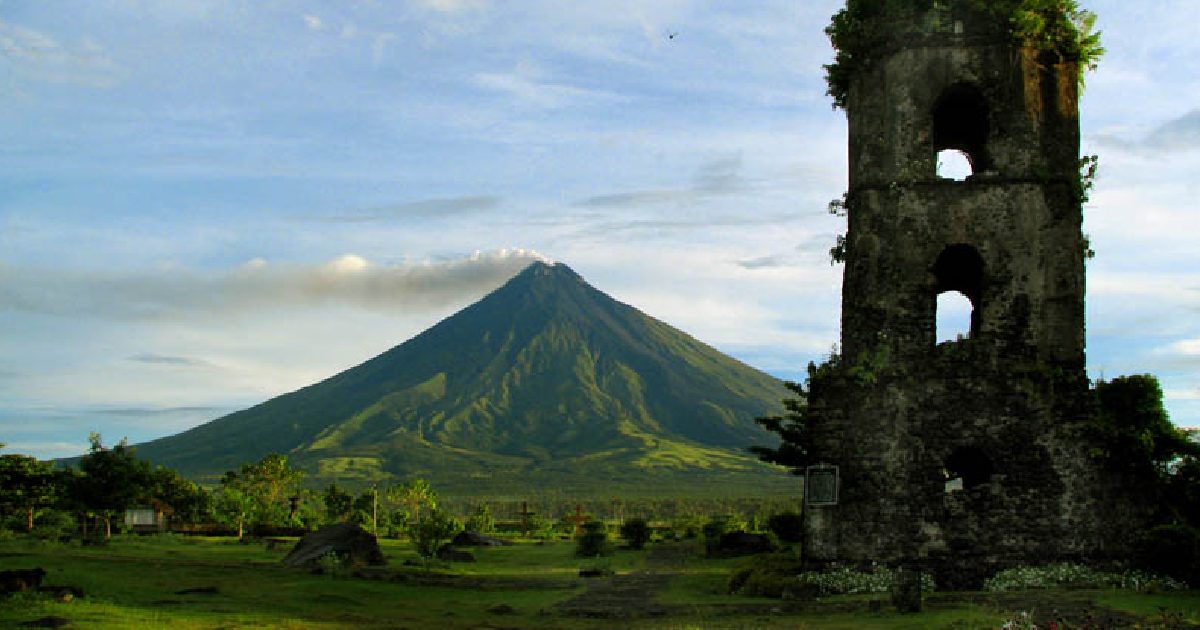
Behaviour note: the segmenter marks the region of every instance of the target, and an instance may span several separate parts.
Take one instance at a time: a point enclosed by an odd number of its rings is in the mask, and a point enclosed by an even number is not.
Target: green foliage
[[[809,428],[813,420],[813,410],[808,403],[811,388],[828,382],[843,370],[841,357],[835,348],[827,360],[818,365],[811,361],[807,367],[808,375],[805,384],[785,381],[785,386],[794,393],[796,397],[783,399],[784,415],[759,417],[754,420],[768,431],[778,434],[781,441],[777,447],[751,446],[748,450],[758,455],[761,461],[791,468],[793,474],[803,475],[807,466],[813,463],[810,458]],[[873,383],[875,376],[874,370],[881,370],[889,358],[889,349],[886,345],[886,339],[881,339],[877,352],[860,357],[858,377],[861,381],[869,375]]]
[[[1147,531],[1140,542],[1137,554],[1137,562],[1148,570],[1194,584],[1200,584],[1200,532],[1195,528],[1181,524],[1158,525]]]
[[[398,502],[406,507],[409,515],[409,520],[413,522],[419,521],[422,508],[437,509],[438,494],[432,487],[429,482],[422,478],[416,478],[409,482],[392,486],[385,491],[390,502]]]
[[[134,456],[134,450],[128,446],[127,439],[123,439],[114,447],[110,449],[103,446],[100,434],[94,432],[89,436],[90,452],[81,458],[79,465],[82,475],[76,478],[73,493],[74,500],[86,510],[98,514],[105,522],[105,538],[111,537],[112,520],[126,510],[149,499],[153,481],[153,474],[149,463]]]
[[[432,558],[440,547],[451,540],[457,533],[463,529],[462,523],[445,511],[433,508],[421,519],[410,526],[408,533],[418,553],[425,558]]]
[[[1094,394],[1097,405],[1093,434],[1098,444],[1092,454],[1114,469],[1129,472],[1149,481],[1165,482],[1172,472],[1172,465],[1178,463],[1181,458],[1200,458],[1200,445],[1189,438],[1188,433],[1172,425],[1162,402],[1162,390],[1157,378],[1148,374],[1117,377],[1110,381],[1097,381],[1094,386]]]
[[[349,518],[353,505],[354,497],[346,490],[335,483],[331,483],[325,490],[323,494],[323,500],[327,522],[333,523],[340,522],[345,522]]]
[[[971,4],[977,9],[1004,23],[1014,44],[1057,55],[1061,58],[1079,62],[1078,80],[1082,85],[1084,71],[1095,69],[1104,51],[1100,41],[1100,33],[1094,30],[1096,15],[1080,8],[1076,0],[971,0]],[[847,0],[846,6],[833,15],[825,31],[835,51],[834,62],[825,66],[828,95],[832,97],[834,107],[845,108],[852,76],[872,63],[887,43],[892,23],[927,11],[936,4],[934,0]]]
[[[492,533],[495,529],[495,520],[492,515],[490,508],[486,503],[481,503],[474,512],[468,519],[465,524],[466,530],[482,533]]]
[[[802,588],[813,588],[822,595],[859,594],[868,593],[886,593],[891,591],[895,581],[895,572],[881,565],[876,565],[869,571],[859,571],[845,566],[832,566],[822,572],[806,572],[798,574],[797,579]],[[930,592],[936,589],[936,585],[930,573],[921,573],[921,590]]]
[[[253,503],[253,507],[249,514],[251,518],[250,523],[261,525],[287,525],[290,514],[290,504],[289,497],[299,495],[301,490],[300,484],[304,476],[303,472],[293,468],[289,465],[287,456],[273,453],[265,456],[257,462],[243,464],[238,471],[228,471],[221,482],[222,486],[236,491]]]
[[[645,544],[650,541],[652,531],[647,521],[642,518],[631,518],[625,520],[622,524],[619,530],[620,535],[629,545],[632,549],[640,549],[644,548]]]
[[[606,556],[612,553],[611,547],[608,543],[608,537],[606,525],[601,521],[593,520],[583,523],[581,534],[577,537],[575,555],[579,557],[587,557]]]
[[[990,592],[1053,588],[1067,586],[1075,588],[1120,589],[1140,592],[1181,590],[1187,586],[1171,578],[1137,571],[1118,573],[1100,571],[1083,565],[1071,563],[1061,563],[1037,567],[1025,566],[1003,570],[985,582],[984,589]]]
[[[246,525],[254,521],[255,511],[257,504],[253,498],[234,486],[222,484],[216,491],[214,495],[214,516],[219,523],[236,528],[239,541],[243,537]]]
[[[801,515],[796,512],[783,512],[771,516],[768,520],[768,528],[781,542],[792,544],[801,543],[803,536],[803,520]]]
[[[25,516],[24,528],[28,531],[32,531],[34,526],[34,513],[38,508],[52,504],[60,493],[53,469],[53,462],[42,462],[33,457],[19,454],[0,454],[0,506],[23,512]]]
[[[206,490],[195,483],[184,478],[175,470],[160,466],[154,469],[152,475],[151,504],[169,517],[173,523],[195,523],[206,522],[211,518],[213,507],[212,497]]]

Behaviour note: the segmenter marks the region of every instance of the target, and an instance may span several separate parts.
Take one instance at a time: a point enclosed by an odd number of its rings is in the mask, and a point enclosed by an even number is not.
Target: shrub
[[[803,523],[801,515],[795,512],[783,512],[771,516],[768,520],[768,528],[781,542],[793,544],[801,543],[803,535]]]
[[[576,557],[593,557],[610,554],[607,533],[605,523],[594,520],[582,524],[582,532],[577,540]]]
[[[621,537],[626,540],[632,549],[642,549],[651,537],[651,530],[646,520],[641,518],[632,518],[626,520],[621,526],[619,532]]]
[[[436,508],[429,511],[421,520],[410,526],[408,533],[414,544],[418,553],[425,558],[431,558],[442,545],[452,539],[462,528],[462,524],[447,512]]]
[[[495,529],[495,521],[487,504],[480,504],[473,515],[468,518],[464,527],[468,530],[483,533],[492,533]]]
[[[1138,556],[1139,564],[1148,570],[1170,576],[1176,579],[1195,582],[1200,578],[1200,533],[1194,528],[1183,525],[1160,525],[1148,530],[1139,545]]]
[[[1022,566],[1001,571],[985,582],[984,589],[990,591],[1024,590],[1068,586],[1076,588],[1108,588],[1137,591],[1181,590],[1187,586],[1174,579],[1138,571],[1127,571],[1123,573],[1104,572],[1075,563],[1060,563],[1039,567]]]
[[[891,591],[895,581],[895,572],[881,565],[876,565],[869,571],[860,571],[847,567],[832,566],[824,572],[808,572],[800,574],[797,579],[802,586],[811,586],[824,595],[874,593],[886,593]],[[936,589],[936,585],[931,575],[927,573],[921,573],[921,590],[932,591]]]

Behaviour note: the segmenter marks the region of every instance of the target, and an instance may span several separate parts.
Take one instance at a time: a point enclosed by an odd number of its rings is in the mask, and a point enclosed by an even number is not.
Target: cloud
[[[584,88],[548,78],[545,72],[530,63],[520,62],[512,72],[491,72],[479,73],[474,76],[474,84],[479,87],[511,96],[519,103],[543,109],[559,109],[581,101],[596,101],[608,103],[626,101],[627,97],[611,91]]]
[[[106,88],[115,85],[121,77],[122,71],[97,43],[85,39],[80,45],[68,48],[44,33],[0,20],[0,66],[7,65],[14,75],[33,81],[52,83],[80,85],[85,87]]]
[[[596,195],[573,203],[577,207],[597,208],[604,207],[629,207],[658,204],[690,202],[709,197],[749,191],[749,187],[741,173],[743,164],[742,160],[740,156],[718,158],[702,163],[697,169],[690,187],[678,189],[664,189],[633,191]]]
[[[1150,133],[1143,142],[1146,147],[1156,150],[1174,151],[1200,148],[1200,109],[1195,109],[1180,117],[1169,121],[1161,125]]]
[[[496,287],[535,260],[548,260],[537,252],[520,249],[503,249],[450,260],[412,262],[396,265],[378,265],[350,253],[319,265],[271,264],[259,258],[224,273],[201,273],[179,268],[128,273],[23,269],[0,266],[0,310],[29,311],[74,316],[95,316],[117,319],[143,319],[205,317],[219,313],[286,309],[328,303],[341,303],[363,308],[393,312],[445,306]],[[140,362],[166,364],[173,360],[167,355],[144,355]]]
[[[320,217],[315,220],[332,222],[361,223],[394,220],[406,220],[433,218],[470,214],[496,208],[501,204],[501,197],[486,195],[475,195],[417,201],[350,212],[344,214]]]
[[[789,265],[781,256],[775,255],[769,255],[760,257],[747,259],[738,260],[735,264],[745,269],[752,270],[768,268],[777,268]]]
[[[128,360],[139,363],[176,367],[191,368],[200,368],[215,367],[211,363],[202,359],[198,359],[189,357],[166,355],[150,353],[142,353],[128,357]]]
[[[302,16],[302,18],[308,28],[313,31],[320,31],[324,29],[324,23],[319,17],[310,14],[306,14]]]
[[[414,4],[421,8],[445,14],[458,14],[486,9],[489,4],[487,0],[415,0]]]

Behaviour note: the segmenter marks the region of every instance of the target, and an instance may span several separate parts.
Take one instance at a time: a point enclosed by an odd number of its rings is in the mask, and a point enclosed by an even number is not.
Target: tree
[[[155,507],[179,522],[194,523],[203,521],[210,517],[213,507],[212,497],[206,490],[193,482],[184,478],[175,470],[161,466],[153,470],[152,477],[151,502]]]
[[[256,506],[256,501],[236,487],[229,485],[222,484],[215,493],[214,515],[220,523],[236,527],[238,540],[243,538],[246,524],[254,521],[254,513]]]
[[[289,497],[299,495],[301,488],[300,484],[305,474],[301,471],[290,467],[286,455],[272,453],[267,455],[257,462],[243,464],[239,470],[227,472],[221,482],[222,486],[237,490],[251,499],[254,504],[252,522],[256,524],[268,524],[277,525],[286,523],[290,516]]]
[[[437,509],[437,493],[427,481],[421,478],[417,478],[406,484],[396,485],[389,489],[389,494],[393,499],[406,506],[410,516],[410,522],[419,522],[421,507],[427,507],[431,509]]]
[[[576,557],[593,557],[610,554],[611,550],[608,544],[607,530],[603,521],[593,520],[582,524],[582,532],[577,539]]]
[[[759,460],[791,468],[793,474],[802,475],[810,462],[808,448],[806,442],[810,418],[808,402],[808,392],[803,384],[788,381],[783,385],[797,395],[793,398],[787,398],[782,401],[786,412],[782,415],[759,417],[754,420],[768,431],[778,434],[782,440],[777,447],[752,446],[748,449],[759,456]],[[810,385],[816,369],[811,362],[809,363]]]
[[[651,530],[646,520],[641,518],[632,518],[626,520],[621,526],[619,532],[621,537],[626,540],[632,549],[642,549],[651,537]]]
[[[53,503],[59,490],[53,470],[53,462],[42,462],[31,456],[16,454],[0,455],[0,503],[24,511],[26,515],[26,527],[29,532],[33,530],[35,509]]]
[[[100,434],[94,432],[89,435],[90,452],[82,457],[79,464],[82,475],[77,479],[74,495],[78,503],[101,518],[105,526],[105,539],[111,538],[111,522],[113,517],[149,498],[153,483],[153,477],[150,464],[135,457],[133,448],[129,447],[125,437],[111,449],[103,446]]]
[[[432,558],[441,546],[451,540],[462,528],[462,524],[447,512],[433,507],[424,518],[409,526],[409,534],[419,555],[425,558]]]
[[[347,520],[353,507],[354,497],[347,491],[339,486],[335,483],[331,483],[326,489],[323,496],[323,500],[326,510],[327,519],[331,522],[343,522]]]
[[[474,513],[468,519],[465,525],[466,529],[472,531],[480,533],[489,533],[495,530],[495,521],[488,505],[485,503],[479,505]]]
[[[1097,404],[1093,432],[1097,444],[1092,453],[1112,468],[1130,473],[1147,481],[1166,482],[1185,458],[1200,458],[1200,445],[1191,439],[1187,432],[1174,426],[1171,422],[1162,401],[1162,390],[1157,378],[1148,374],[1117,377],[1110,381],[1097,381],[1093,390]]]
[[[771,515],[768,520],[767,527],[781,542],[794,544],[802,542],[803,534],[803,521],[800,513],[788,511]]]

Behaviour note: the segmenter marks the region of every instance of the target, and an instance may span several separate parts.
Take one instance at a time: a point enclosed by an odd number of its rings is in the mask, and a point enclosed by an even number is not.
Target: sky
[[[793,380],[837,342],[841,267],[831,265],[827,251],[844,225],[825,208],[846,189],[846,119],[826,98],[822,67],[833,55],[822,30],[840,1],[559,0],[417,0],[328,2],[292,0],[0,0],[0,439],[10,451],[55,458],[84,452],[89,431],[135,443],[174,433],[335,374],[408,339],[491,291],[535,259],[564,262],[598,288],[761,370]],[[1182,426],[1200,426],[1200,212],[1200,4],[1192,0],[1083,0],[1097,14],[1108,53],[1087,80],[1082,103],[1083,153],[1100,155],[1100,171],[1084,220],[1096,257],[1088,262],[1088,368],[1093,379],[1147,372],[1161,377],[1171,418]]]

